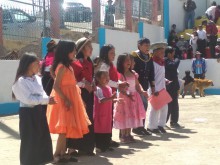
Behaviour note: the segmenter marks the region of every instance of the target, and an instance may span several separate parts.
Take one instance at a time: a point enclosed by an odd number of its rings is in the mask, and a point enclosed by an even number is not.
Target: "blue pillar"
[[[143,22],[139,22],[138,25],[138,29],[139,37],[142,38],[144,37],[144,30],[143,32],[144,27],[144,23]]]
[[[164,20],[163,19],[164,26],[165,38],[168,39],[169,33],[170,24],[169,26],[170,22],[169,21],[169,0],[164,0],[163,12],[163,16]]]
[[[47,44],[50,42],[51,38],[47,37],[43,37],[42,40],[42,46],[41,44],[42,48],[42,58],[44,58],[46,56],[47,52]]]
[[[100,48],[101,50],[102,46],[104,46],[106,43],[106,32],[105,28],[101,27],[100,29],[99,27],[98,33],[98,37]]]

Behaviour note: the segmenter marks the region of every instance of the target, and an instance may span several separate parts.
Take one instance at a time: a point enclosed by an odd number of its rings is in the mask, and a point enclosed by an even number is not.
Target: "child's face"
[[[146,55],[147,54],[149,54],[150,48],[150,44],[144,43],[142,45],[138,44],[140,45],[138,46],[140,51]]]
[[[108,53],[108,58],[110,62],[113,62],[115,58],[115,48],[112,48]]]
[[[68,56],[70,60],[74,60],[74,59],[76,55],[76,49],[74,47],[74,49],[71,53],[70,52]]]
[[[91,42],[88,42],[84,47],[82,51],[85,57],[91,57],[93,49]]]
[[[30,64],[29,69],[29,70],[33,75],[38,73],[40,68],[40,62],[41,61],[37,60],[36,61]]]
[[[127,69],[131,68],[131,59],[128,55],[125,60],[123,65],[125,69]]]
[[[99,84],[102,85],[107,85],[109,81],[109,76],[107,72],[105,73],[103,73],[100,78],[99,80]]]
[[[134,69],[135,63],[134,58],[131,58],[131,67],[129,68]]]

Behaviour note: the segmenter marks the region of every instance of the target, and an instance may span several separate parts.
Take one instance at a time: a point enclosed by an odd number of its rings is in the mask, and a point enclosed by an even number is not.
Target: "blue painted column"
[[[139,37],[142,38],[144,37],[144,23],[143,22],[139,22],[138,25],[138,29]]]
[[[168,39],[169,34],[169,30],[170,26],[169,23],[170,25],[169,16],[169,0],[164,0],[163,9],[163,22],[164,26],[165,38]]]
[[[46,56],[47,52],[47,44],[50,42],[51,38],[47,37],[43,37],[42,40],[42,45],[41,43],[42,51],[42,58],[44,58]]]
[[[99,27],[98,33],[98,37],[100,48],[101,50],[102,46],[104,46],[106,43],[106,32],[105,28],[101,27],[100,29]]]

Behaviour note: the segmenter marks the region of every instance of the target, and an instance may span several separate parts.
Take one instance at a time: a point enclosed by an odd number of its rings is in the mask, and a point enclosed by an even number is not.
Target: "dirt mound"
[[[36,54],[40,59],[41,57],[41,46],[39,43],[38,45],[34,44],[30,44],[20,49],[18,53],[19,59],[24,53],[28,52],[32,52]]]
[[[0,57],[5,56],[6,56],[7,52],[7,51],[4,46],[0,45]]]

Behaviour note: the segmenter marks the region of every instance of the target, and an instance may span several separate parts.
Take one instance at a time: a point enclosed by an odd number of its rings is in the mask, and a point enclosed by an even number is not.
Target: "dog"
[[[192,87],[192,93],[194,96],[195,98],[195,94],[194,94],[197,88],[198,90],[199,88],[200,96],[201,97],[205,97],[204,90],[205,89],[211,86],[215,86],[214,85],[212,80],[204,79],[194,79],[194,81]]]

